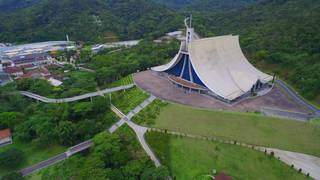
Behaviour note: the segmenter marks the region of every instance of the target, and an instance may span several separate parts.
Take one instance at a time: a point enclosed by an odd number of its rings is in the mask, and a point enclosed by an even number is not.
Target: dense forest
[[[36,4],[37,3],[41,1],[39,0],[0,0],[0,13],[6,13],[15,10],[29,7]]]
[[[35,4],[6,13],[0,14],[0,42],[29,42],[49,40],[63,40],[68,33],[72,40],[98,43],[120,39],[153,38],[158,37],[169,31],[183,28],[182,20],[186,15],[193,14],[196,31],[203,37],[227,34],[239,34],[243,50],[256,66],[270,73],[275,73],[295,87],[305,97],[315,102],[320,102],[320,60],[320,38],[319,34],[320,24],[320,1],[306,0],[281,0],[277,1],[269,0],[190,0],[186,1],[174,0],[165,1],[161,0],[116,0],[96,0],[92,1],[86,0],[65,0],[61,1],[43,0]]]
[[[288,81],[302,93],[307,99],[317,99],[314,101],[320,102],[320,37],[319,33],[320,27],[320,1],[305,0],[277,1],[268,0],[256,5],[233,12],[213,13],[200,13],[195,16],[195,26],[198,32],[205,36],[213,35],[234,34],[239,34],[242,47],[255,64],[266,71],[280,75],[280,77]]]
[[[0,15],[0,41],[9,42],[30,42],[50,40],[59,40],[64,39],[67,33],[72,40],[91,42],[104,42],[118,39],[132,39],[152,36],[159,36],[169,31],[177,29],[180,23],[183,18],[172,14],[168,9],[145,0],[118,1],[112,0],[105,1],[101,0],[66,0],[60,1],[44,0],[28,8],[19,9],[8,13],[4,13]]]
[[[30,161],[34,156],[38,157],[44,151],[58,148],[63,149],[92,138],[96,144],[90,150],[69,159],[64,163],[42,172],[43,179],[49,179],[49,177],[68,179],[107,179],[123,179],[130,176],[134,179],[164,179],[169,173],[166,167],[155,168],[138,143],[134,134],[127,126],[121,129],[114,135],[103,132],[119,119],[109,108],[110,99],[106,97],[97,97],[72,103],[52,104],[40,103],[23,97],[15,91],[20,90],[26,90],[50,97],[68,97],[93,91],[97,88],[105,88],[130,74],[139,70],[144,70],[151,66],[162,64],[173,56],[179,44],[177,41],[159,44],[148,41],[142,41],[138,46],[111,53],[107,50],[83,59],[86,64],[97,72],[83,72],[67,66],[61,69],[50,69],[54,73],[62,73],[67,69],[62,87],[57,88],[50,85],[46,80],[38,79],[24,79],[16,81],[0,88],[0,129],[10,128],[14,138],[14,147],[0,149],[0,179],[22,179],[15,171],[21,169],[27,165],[33,165]],[[112,94],[112,102],[126,114],[149,96],[134,88]],[[30,152],[29,148],[37,150],[34,154]]]

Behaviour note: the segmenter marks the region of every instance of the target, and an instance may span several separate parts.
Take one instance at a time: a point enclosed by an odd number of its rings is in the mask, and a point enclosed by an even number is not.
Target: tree
[[[98,84],[99,86],[100,84],[100,86],[105,84],[108,83],[112,82],[116,80],[117,73],[114,69],[106,67],[101,67],[103,68],[98,69],[96,75],[96,80]]]
[[[14,172],[10,172],[6,174],[1,178],[0,179],[1,180],[23,180],[24,179],[22,175],[20,173]]]
[[[57,131],[57,135],[59,139],[59,142],[63,145],[70,146],[74,144],[75,140],[75,126],[72,122],[68,121],[61,121],[58,126],[56,130]]]
[[[165,166],[161,166],[157,168],[149,168],[144,171],[141,178],[143,180],[159,180],[170,179],[170,174],[168,168]]]
[[[13,148],[0,153],[0,166],[3,168],[12,168],[19,167],[19,166],[25,159],[24,154],[21,150]]]
[[[1,113],[0,114],[0,129],[8,128],[13,129],[14,129],[15,126],[21,122],[23,118],[23,114],[19,112],[3,112]]]
[[[88,46],[86,47],[85,47],[81,50],[80,55],[80,62],[88,62],[90,61],[93,54],[92,53],[91,48],[92,47]]]
[[[94,99],[93,102],[93,108],[94,114],[99,115],[97,114],[101,114],[107,111],[108,110],[110,105],[109,100],[108,100],[104,97],[98,97]]]
[[[51,120],[50,118],[43,118],[41,119],[43,122],[36,124],[36,132],[40,145],[45,146],[53,144],[56,140],[57,135],[55,130],[56,126],[55,125]]]
[[[83,118],[89,115],[93,110],[93,106],[91,102],[82,102],[75,104],[72,108],[73,112],[73,116],[81,118]]]

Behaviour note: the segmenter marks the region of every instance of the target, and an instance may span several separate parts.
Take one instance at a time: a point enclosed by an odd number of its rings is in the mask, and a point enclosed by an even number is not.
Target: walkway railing
[[[130,85],[121,86],[113,88],[110,88],[95,92],[85,94],[68,98],[55,99],[49,98],[36,94],[26,91],[20,91],[20,94],[33,99],[38,100],[42,102],[49,103],[61,103],[72,102],[80,100],[98,96],[103,96],[101,95],[106,94],[122,90],[129,89],[135,86],[134,84],[128,84]]]

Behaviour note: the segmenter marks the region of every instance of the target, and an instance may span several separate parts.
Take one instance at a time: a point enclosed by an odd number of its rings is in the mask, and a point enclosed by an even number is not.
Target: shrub
[[[20,173],[15,172],[11,172],[6,174],[0,179],[3,180],[23,180],[24,179]]]
[[[20,150],[16,149],[12,148],[14,149],[9,149],[1,153],[0,154],[0,166],[4,168],[12,168],[17,167],[23,162],[25,158],[24,157],[24,153]]]

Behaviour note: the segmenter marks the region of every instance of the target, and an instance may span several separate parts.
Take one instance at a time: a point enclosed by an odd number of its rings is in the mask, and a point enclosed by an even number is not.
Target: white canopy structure
[[[181,82],[185,81],[202,86],[208,89],[209,94],[213,95],[225,101],[230,102],[248,93],[257,91],[274,78],[260,71],[250,64],[242,52],[239,42],[239,36],[234,36],[230,35],[199,39],[193,35],[193,28],[187,26],[187,38],[185,42],[182,42],[179,52],[168,64],[151,68],[154,71],[165,72],[171,76],[173,76],[181,78]]]

